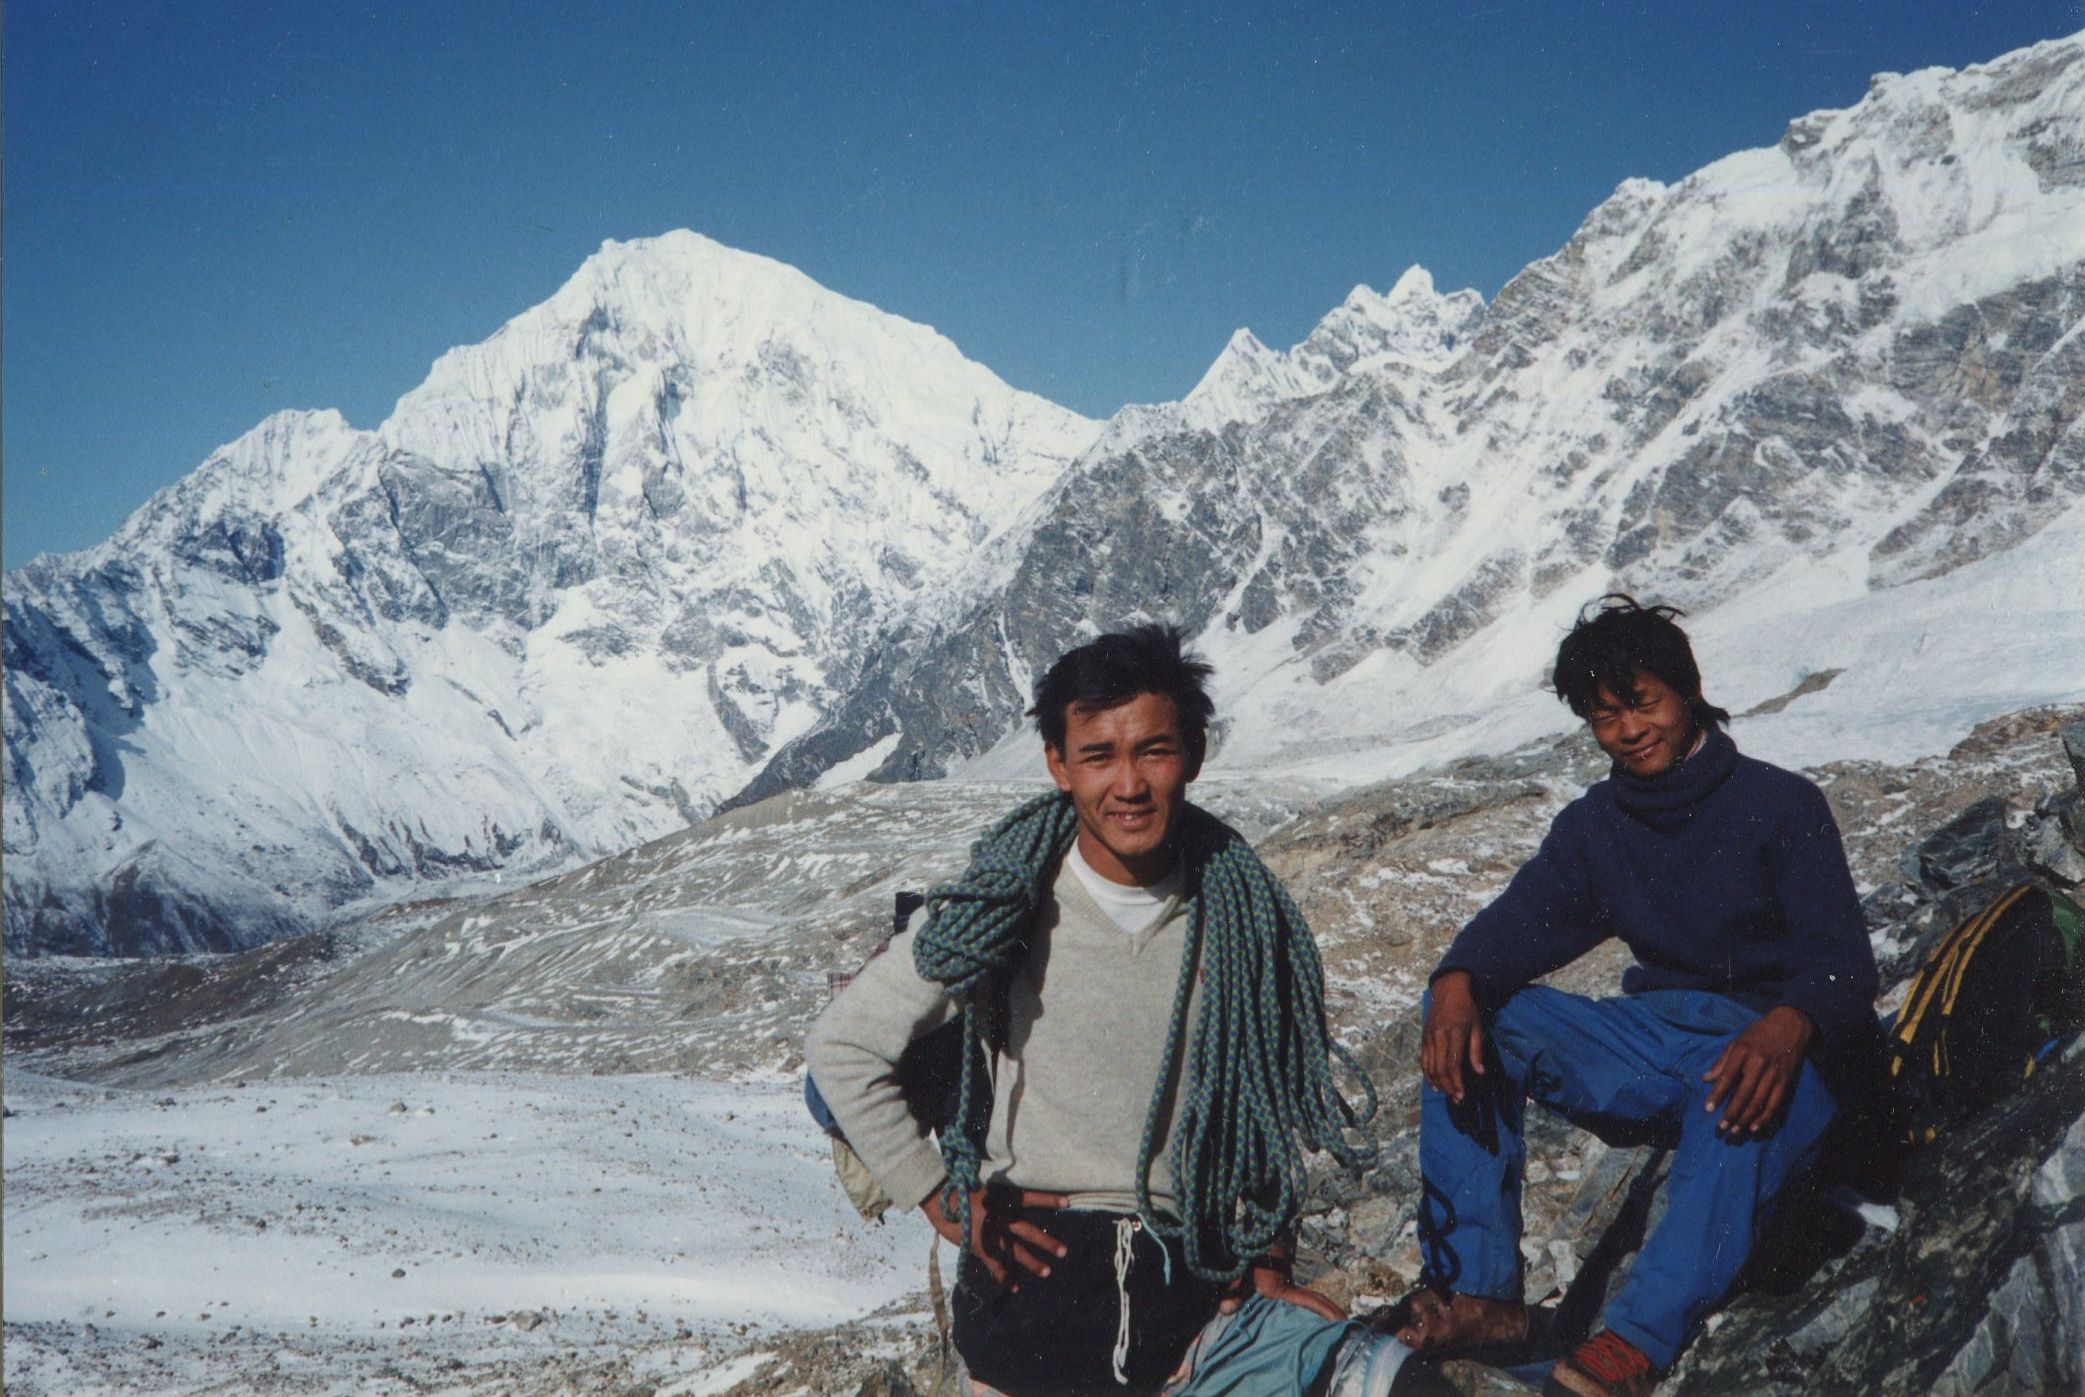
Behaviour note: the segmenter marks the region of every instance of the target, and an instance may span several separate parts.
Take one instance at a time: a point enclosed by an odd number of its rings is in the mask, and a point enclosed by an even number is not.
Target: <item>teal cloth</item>
[[[1357,1321],[1329,1321],[1299,1306],[1257,1295],[1247,1300],[1235,1314],[1206,1327],[1190,1350],[1191,1372],[1184,1384],[1167,1389],[1166,1397],[1300,1397],[1323,1392],[1328,1397],[1383,1397],[1409,1351],[1392,1337],[1375,1335]]]

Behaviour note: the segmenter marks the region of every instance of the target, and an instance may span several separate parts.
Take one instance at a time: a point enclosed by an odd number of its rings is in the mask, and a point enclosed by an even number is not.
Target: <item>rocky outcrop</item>
[[[1662,1390],[1674,1392],[1972,1394],[2073,1392],[2085,1387],[2085,1137],[2085,1053],[2074,1049],[2069,1058],[1913,1159],[1895,1202],[1895,1225],[1863,1230],[1848,1251],[1803,1278],[1787,1295],[1750,1294],[1725,1310],[1713,1330],[1690,1351]]]

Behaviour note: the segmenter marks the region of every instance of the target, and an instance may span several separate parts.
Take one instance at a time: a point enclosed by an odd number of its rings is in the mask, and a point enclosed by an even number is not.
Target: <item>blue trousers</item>
[[[1735,1000],[1711,993],[1669,989],[1595,1001],[1536,985],[1519,991],[1489,1018],[1487,1075],[1464,1074],[1466,1099],[1459,1107],[1422,1082],[1421,1163],[1426,1186],[1418,1224],[1430,1277],[1458,1292],[1492,1298],[1522,1299],[1521,1212],[1524,1102],[1530,1099],[1607,1139],[1658,1140],[1673,1147],[1665,1216],[1643,1247],[1600,1322],[1643,1351],[1661,1370],[1670,1366],[1736,1277],[1753,1245],[1756,1225],[1775,1194],[1808,1161],[1838,1108],[1807,1062],[1780,1122],[1763,1137],[1719,1138],[1702,1077],[1730,1040],[1760,1016]]]

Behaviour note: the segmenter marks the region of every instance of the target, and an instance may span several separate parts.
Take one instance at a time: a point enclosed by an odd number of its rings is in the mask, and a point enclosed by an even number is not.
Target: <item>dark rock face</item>
[[[2085,1054],[2070,1060],[1914,1160],[1896,1205],[1900,1222],[1893,1232],[1870,1229],[1846,1255],[1826,1265],[1792,1296],[1749,1296],[1730,1307],[1710,1334],[1693,1346],[1662,1390],[1677,1392],[1961,1394],[2074,1392],[2085,1388]]]
[[[1944,892],[1990,879],[2011,862],[2004,800],[1994,797],[1979,801],[1919,844],[1907,862],[1919,881]]]
[[[178,540],[173,556],[184,562],[210,570],[232,581],[254,584],[270,581],[281,575],[283,568],[283,539],[278,529],[265,519],[228,512]]]
[[[1974,558],[2009,546],[2034,528],[2036,521],[2085,493],[2085,435],[2076,426],[2085,401],[2085,346],[2067,332],[2085,306],[2085,267],[2063,277],[2022,288],[1971,307],[1933,328],[1946,342],[1916,356],[1925,366],[1920,385],[1959,392],[1964,408],[1979,407],[1993,414],[2001,429],[1969,454],[1928,506],[1892,531],[1875,549],[1875,576],[1886,583],[1937,575]]]

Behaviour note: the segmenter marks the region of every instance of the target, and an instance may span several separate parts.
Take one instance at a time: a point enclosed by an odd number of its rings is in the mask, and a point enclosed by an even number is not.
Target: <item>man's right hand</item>
[[[1465,1096],[1464,1067],[1481,1076],[1485,1073],[1483,1054],[1484,1036],[1481,1014],[1474,997],[1472,977],[1468,971],[1454,970],[1439,976],[1431,985],[1429,1007],[1423,1032],[1420,1066],[1426,1081],[1460,1105]]]
[[[966,1249],[980,1261],[997,1283],[1015,1291],[1020,1287],[1013,1266],[1038,1276],[1049,1276],[1051,1260],[1064,1258],[1067,1248],[1033,1223],[1008,1216],[1026,1208],[1061,1209],[1068,1205],[1068,1196],[995,1184],[973,1191],[969,1199],[970,1236],[966,1247],[957,1218],[943,1209],[944,1187],[939,1185],[920,1204],[934,1230],[961,1251]]]

